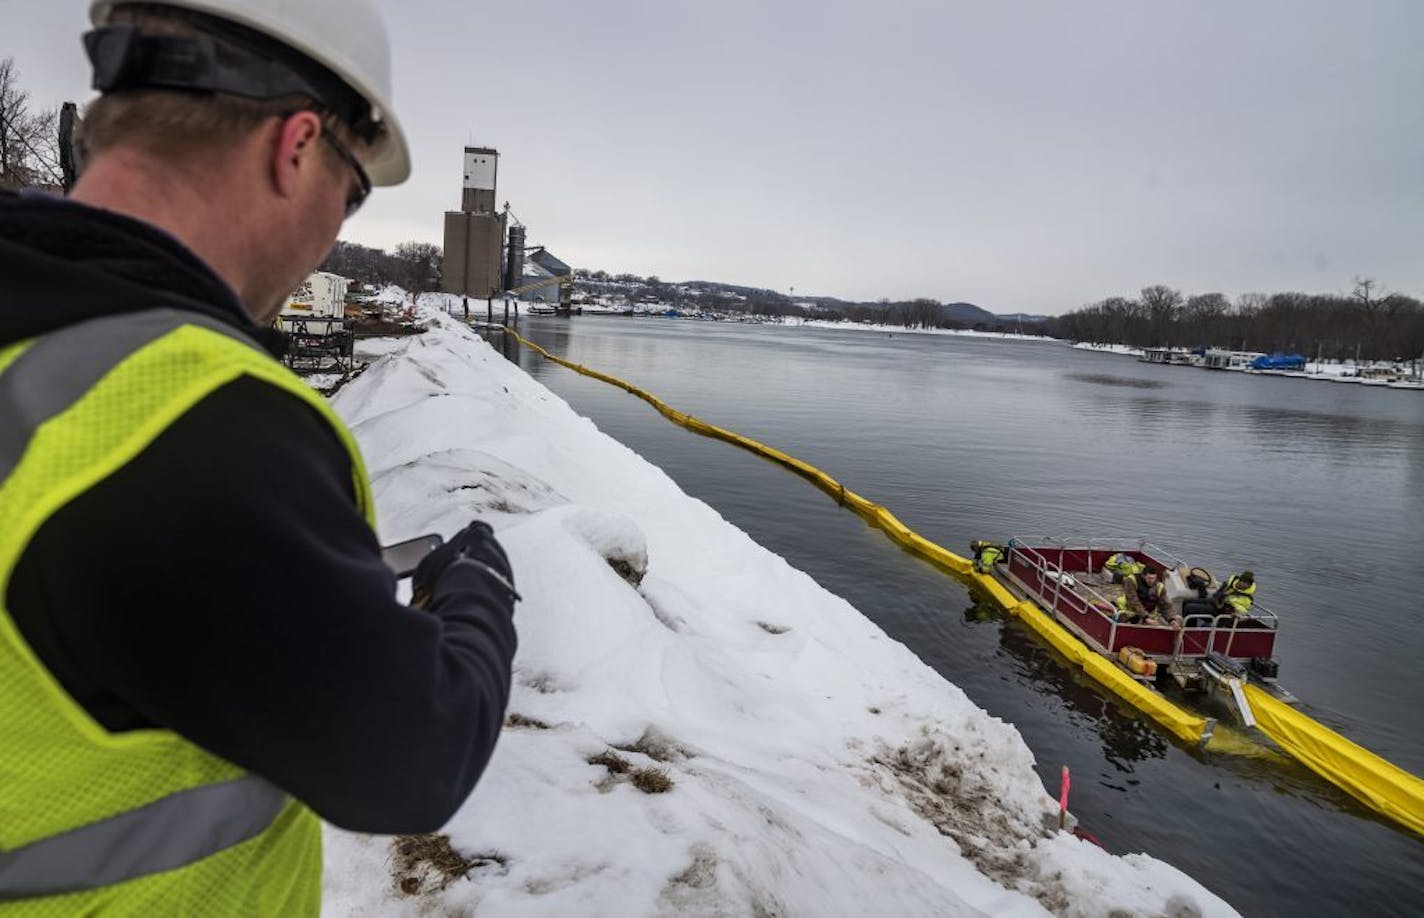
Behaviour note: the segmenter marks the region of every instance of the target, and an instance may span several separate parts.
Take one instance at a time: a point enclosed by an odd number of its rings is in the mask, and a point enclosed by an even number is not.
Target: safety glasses
[[[351,169],[358,180],[358,186],[348,194],[345,207],[345,218],[349,219],[358,211],[370,194],[373,186],[370,177],[352,151],[335,136],[334,130],[327,121],[329,114],[318,109],[308,109],[322,118],[322,129],[321,136]],[[292,110],[281,113],[280,118],[285,119],[303,110]]]
[[[358,186],[349,193],[346,201],[345,216],[348,220],[358,211],[370,194],[372,189],[371,179],[351,150],[336,137],[331,129],[323,124],[322,136],[338,154],[350,167],[358,179]]]

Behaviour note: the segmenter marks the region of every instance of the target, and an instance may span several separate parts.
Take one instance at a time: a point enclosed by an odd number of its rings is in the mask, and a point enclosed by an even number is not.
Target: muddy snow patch
[[[970,860],[980,871],[1006,887],[1031,895],[1054,913],[1066,912],[1070,901],[1059,876],[1044,877],[1029,856],[1032,847],[1052,834],[1041,820],[1033,821],[1001,805],[996,796],[999,784],[985,768],[985,761],[964,761],[964,747],[934,728],[925,728],[923,739],[894,748],[884,747],[869,759],[872,773],[886,794],[901,794],[912,810],[957,844],[962,855]]]

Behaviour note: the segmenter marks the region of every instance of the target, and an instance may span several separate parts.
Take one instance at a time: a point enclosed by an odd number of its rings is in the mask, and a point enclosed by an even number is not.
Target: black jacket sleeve
[[[353,506],[350,464],[341,443],[310,407],[267,384],[243,378],[213,393],[160,436],[145,452],[47,521],[20,561],[7,600],[22,633],[67,691],[111,731],[159,724],[270,780],[343,828],[378,833],[431,831],[447,820],[469,794],[493,751],[503,720],[516,641],[509,592],[475,565],[452,565],[427,612],[396,602],[393,577],[380,561],[377,539]]]

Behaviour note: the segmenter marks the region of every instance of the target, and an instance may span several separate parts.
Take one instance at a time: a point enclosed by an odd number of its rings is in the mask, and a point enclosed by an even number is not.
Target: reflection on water
[[[1158,366],[1046,344],[652,321],[536,319],[521,329],[554,352],[644,386],[674,406],[814,462],[933,539],[959,550],[973,537],[1145,534],[1213,570],[1254,569],[1264,605],[1284,615],[1279,650],[1284,684],[1310,702],[1310,713],[1411,771],[1424,772],[1424,673],[1416,659],[1424,634],[1414,570],[1424,535],[1424,395]],[[799,479],[742,452],[683,432],[631,396],[520,352],[520,363],[610,433],[666,470],[681,486],[854,605],[993,714],[1014,723],[1033,751],[1046,786],[1055,787],[1063,763],[1075,771],[1074,812],[1114,851],[1146,850],[1181,867],[1247,913],[1281,914],[1411,913],[1424,880],[1419,840],[1379,819],[1304,767],[1226,729],[1211,752],[1185,748],[1067,666],[1020,626],[973,602],[963,587],[905,555]],[[1242,871],[1241,852],[1272,852]]]
[[[1132,764],[1146,759],[1164,757],[1168,744],[1161,734],[1129,709],[1125,712],[1118,703],[1105,695],[1084,676],[1033,635],[1027,627],[1014,620],[1005,620],[994,602],[971,591],[972,604],[963,613],[967,623],[988,625],[999,630],[999,645],[1014,661],[1016,671],[1028,678],[1041,693],[1050,694],[1064,701],[1068,708],[1080,716],[1080,722],[1089,724],[1101,740],[1104,760],[1120,772],[1132,773]]]
[[[502,356],[513,362],[517,362],[517,356],[520,346],[514,336],[506,333],[501,329],[482,329],[478,330],[479,335],[496,349]],[[511,327],[517,329],[517,323],[511,321]]]
[[[1141,389],[1153,389],[1166,388],[1168,384],[1161,381],[1119,376],[1097,373],[1067,373],[1063,377],[1071,380],[1112,387],[1125,387]]]

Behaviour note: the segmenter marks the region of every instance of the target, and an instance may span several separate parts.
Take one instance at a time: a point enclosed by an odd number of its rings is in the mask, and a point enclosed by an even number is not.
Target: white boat
[[[1205,353],[1201,365],[1208,369],[1239,371],[1245,371],[1255,358],[1267,356],[1259,352],[1235,351],[1219,349],[1208,349]]]
[[[1203,358],[1186,348],[1164,348],[1145,348],[1138,360],[1143,362],[1168,365],[1199,366],[1203,365]]]

